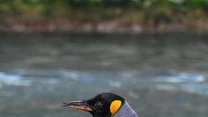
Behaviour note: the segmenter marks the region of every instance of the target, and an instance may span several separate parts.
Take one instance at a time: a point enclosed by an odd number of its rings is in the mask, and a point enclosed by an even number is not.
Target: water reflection
[[[208,77],[207,73],[208,67],[208,56],[207,52],[208,48],[206,37],[202,36],[190,36],[178,34],[172,35],[165,35],[156,37],[151,35],[139,36],[103,35],[70,35],[52,34],[48,35],[34,34],[16,34],[12,35],[1,35],[0,51],[2,56],[0,58],[0,116],[5,117],[21,116],[22,117],[44,117],[48,116],[53,117],[64,117],[68,116],[73,117],[81,116],[85,117],[89,114],[61,108],[61,103],[70,100],[90,98],[99,93],[104,92],[112,92],[117,93],[125,97],[140,116],[153,117],[194,117],[198,116],[203,117],[207,117],[208,113],[207,109],[208,101]]]
[[[207,102],[205,97],[208,95],[208,83],[207,76],[203,75],[187,73],[152,73],[151,75],[137,74],[125,72],[104,72],[86,71],[88,72],[80,71],[74,71],[64,70],[60,71],[40,70],[20,70],[16,70],[6,71],[0,73],[0,85],[1,107],[0,111],[6,113],[5,109],[9,107],[10,108],[22,106],[30,106],[28,107],[39,112],[38,116],[42,116],[41,110],[36,110],[41,107],[44,111],[42,112],[49,114],[51,109],[57,113],[61,110],[61,103],[66,100],[83,99],[91,97],[101,92],[114,92],[123,95],[131,104],[135,108],[137,112],[141,113],[142,107],[146,111],[151,106],[154,111],[157,107],[156,105],[160,102],[167,106],[170,105],[180,103],[177,108],[170,107],[174,109],[179,115],[181,111],[185,117],[186,113],[186,109],[191,107],[183,107],[187,103],[193,104],[199,99],[203,102]],[[19,112],[21,116],[29,116],[34,113],[23,107],[20,107],[26,111]],[[85,113],[71,112],[74,113],[71,117],[82,116],[86,116]],[[159,108],[158,112],[148,113],[143,115],[153,116],[152,113],[159,114],[161,110]],[[202,110],[191,110],[196,115],[202,115],[198,112]],[[176,109],[181,106],[182,103],[183,110],[175,110]],[[154,102],[150,102],[148,101],[159,100],[155,106]],[[165,116],[169,115],[170,111],[167,110]],[[66,114],[70,112],[64,111],[60,111]],[[160,98],[165,98],[163,103]],[[206,107],[206,103],[204,103],[202,106]],[[5,114],[12,117],[11,112],[10,114]],[[162,106],[161,109],[167,108]],[[25,115],[25,112],[29,112],[29,113]],[[197,95],[197,98],[192,98]],[[13,110],[12,113],[17,113]],[[42,106],[43,103],[46,106]],[[136,103],[133,101],[137,101]]]
[[[133,89],[146,88],[157,88],[163,90],[181,90],[187,92],[197,93],[202,94],[208,94],[208,87],[207,89],[208,83],[207,76],[198,74],[180,73],[171,73],[163,75],[161,72],[159,77],[158,74],[160,73],[154,73],[146,75],[144,74],[137,74],[122,72],[116,72],[118,73],[110,72],[100,72],[90,71],[86,72],[76,71],[65,71],[35,70],[15,70],[7,72],[0,72],[0,80],[1,88],[4,88],[4,86],[20,86],[37,88],[38,91],[40,87],[45,87],[49,92],[55,90],[54,87],[59,86],[61,89],[61,85],[65,84],[74,84],[81,85],[80,88],[83,88],[82,85],[88,85],[92,87],[91,91],[96,92],[100,87],[100,92],[110,91],[110,89],[117,88],[129,88]],[[67,87],[70,89],[73,87]],[[94,86],[97,89],[93,89]],[[42,93],[41,89],[40,92],[39,93]],[[43,95],[39,94],[37,95]],[[35,90],[37,89],[32,89]]]

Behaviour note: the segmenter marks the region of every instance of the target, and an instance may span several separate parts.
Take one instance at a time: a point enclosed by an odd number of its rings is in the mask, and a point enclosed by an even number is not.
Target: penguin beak
[[[90,105],[83,101],[72,101],[68,103],[63,103],[63,107],[73,108],[76,109],[85,111],[89,112],[94,110],[90,107]]]

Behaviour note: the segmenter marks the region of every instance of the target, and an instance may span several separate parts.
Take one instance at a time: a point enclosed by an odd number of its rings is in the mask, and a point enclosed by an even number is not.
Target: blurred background
[[[208,117],[208,37],[207,33],[208,29],[208,0],[0,0],[0,117],[90,117],[92,116],[88,113],[62,107],[62,103],[74,100],[81,100],[90,98],[100,93],[107,92],[112,92],[120,95],[124,97],[141,117]]]

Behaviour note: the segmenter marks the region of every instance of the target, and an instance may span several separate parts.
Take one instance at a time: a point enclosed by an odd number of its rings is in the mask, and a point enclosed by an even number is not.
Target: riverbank
[[[174,32],[200,32],[204,33],[208,32],[208,23],[206,19],[208,19],[207,17],[192,20],[185,18],[187,17],[182,17],[183,21],[172,21],[172,19],[168,20],[162,17],[158,19],[150,19],[152,20],[146,22],[135,19],[135,22],[134,20],[130,18],[126,18],[126,16],[107,19],[97,20],[96,20],[93,15],[91,20],[83,15],[83,17],[73,16],[68,17],[64,16],[65,17],[57,16],[52,18],[48,18],[36,16],[26,17],[10,17],[0,18],[0,32],[73,32],[90,33],[94,32],[103,33],[151,33]],[[133,15],[137,15],[136,13]],[[194,16],[190,16],[193,17],[194,19]]]
[[[49,1],[42,1],[40,0],[27,2],[25,1],[9,1],[3,0],[0,4],[0,32],[65,32],[92,33],[96,32],[101,33],[127,33],[129,34],[134,33],[135,34],[146,33],[179,32],[197,32],[204,33],[208,32],[208,19],[207,10],[208,2],[201,0],[194,1],[190,0],[152,0],[142,1],[128,0],[108,1],[104,0],[96,1],[86,0],[88,1],[80,0],[65,0],[61,1],[57,0]]]
[[[110,9],[72,9],[63,11],[59,9],[50,16],[41,15],[38,11],[29,11],[14,15],[8,14],[0,15],[0,32],[67,32],[90,33],[125,33],[129,34],[152,33],[175,32],[197,32],[204,33],[208,32],[208,16],[204,10],[198,9],[194,9],[189,12],[184,13],[178,11],[163,9],[153,9],[143,10],[130,8],[128,10],[116,8]]]
[[[187,24],[174,22],[173,23],[169,23],[161,22],[156,24],[154,23],[144,24],[146,23],[131,22],[127,22],[119,19],[115,19],[106,21],[94,22],[85,22],[83,23],[79,21],[63,18],[59,19],[34,19],[30,20],[18,18],[16,19],[1,19],[0,27],[0,31],[3,32],[72,32],[87,33],[91,33],[95,32],[100,33],[137,33],[153,33],[174,32],[201,32],[203,33],[208,32],[208,24],[200,20],[197,21],[192,23]]]

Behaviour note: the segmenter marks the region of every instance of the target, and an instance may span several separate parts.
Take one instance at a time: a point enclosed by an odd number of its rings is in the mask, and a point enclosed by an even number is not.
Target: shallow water
[[[192,34],[177,34],[155,35],[113,35],[91,34],[65,34],[61,33],[53,34],[40,33],[38,34],[1,34],[0,47],[0,62],[0,117],[11,117],[15,116],[24,117],[57,117],[55,116],[63,117],[70,116],[68,117],[86,116],[91,117],[87,113],[61,107],[62,102],[73,100],[80,100],[90,98],[99,93],[106,92],[113,92],[121,95],[125,98],[141,117],[207,117],[208,113],[208,49],[208,41],[206,40],[208,36]]]

